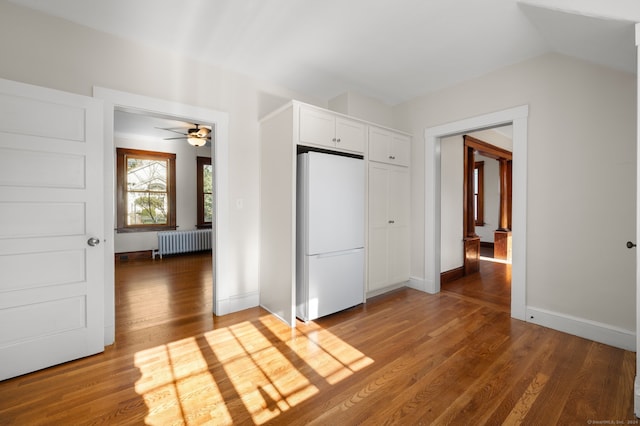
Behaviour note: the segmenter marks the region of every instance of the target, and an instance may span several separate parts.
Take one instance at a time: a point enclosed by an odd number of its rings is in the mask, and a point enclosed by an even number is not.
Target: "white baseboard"
[[[250,308],[259,306],[259,291],[248,293],[241,295],[233,296],[226,299],[221,300],[218,302],[219,312],[216,312],[216,315],[220,316],[235,312],[241,311]]]
[[[427,281],[422,278],[414,277],[410,277],[410,278],[407,284],[408,287],[416,290],[424,292],[428,292]]]
[[[636,417],[640,417],[640,384],[639,380],[640,380],[639,376],[635,376],[634,387],[634,413]]]
[[[424,278],[411,277],[408,283],[408,287],[421,291],[431,294],[437,294],[440,290],[436,291],[435,284],[432,280],[428,280]]]
[[[390,292],[390,291],[395,290],[399,288],[406,287],[408,283],[408,281],[404,281],[406,282],[402,282],[391,285],[388,286],[383,288],[370,291],[369,290],[366,294],[366,299]]]
[[[636,351],[636,336],[634,332],[617,327],[602,323],[542,309],[528,306],[526,309],[526,321],[567,333],[619,348],[631,351]]]

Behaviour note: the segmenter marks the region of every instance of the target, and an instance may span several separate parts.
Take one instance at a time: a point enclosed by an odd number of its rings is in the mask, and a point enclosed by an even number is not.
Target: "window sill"
[[[138,227],[134,227],[118,228],[116,230],[117,233],[128,233],[149,232],[168,231],[172,230],[176,230],[178,228],[175,226],[142,226]]]

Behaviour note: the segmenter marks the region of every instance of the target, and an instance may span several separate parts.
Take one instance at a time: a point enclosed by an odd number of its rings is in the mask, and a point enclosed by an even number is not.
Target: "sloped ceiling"
[[[393,105],[550,51],[559,52],[629,72],[635,72],[634,14],[624,14],[625,8],[634,3],[627,0],[611,0],[597,3],[592,0],[577,2],[591,7],[588,14],[575,10],[576,0],[339,0],[135,0],[9,0],[14,3],[141,43],[176,51],[199,60],[282,85],[318,98],[328,100],[348,90],[353,90]]]
[[[632,73],[636,72],[635,26],[633,22],[621,20],[607,19],[532,6],[527,4],[521,4],[522,10],[534,25],[547,44],[550,50],[596,63],[616,69]]]

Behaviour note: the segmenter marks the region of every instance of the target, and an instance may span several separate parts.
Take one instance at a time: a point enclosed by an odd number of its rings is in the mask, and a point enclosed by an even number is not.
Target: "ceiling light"
[[[197,147],[205,145],[207,141],[206,137],[200,137],[196,134],[192,135],[189,135],[187,138],[188,143],[192,145]]]

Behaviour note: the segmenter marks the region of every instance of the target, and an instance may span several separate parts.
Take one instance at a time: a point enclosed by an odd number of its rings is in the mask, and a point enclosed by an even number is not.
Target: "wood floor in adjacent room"
[[[404,288],[372,299],[368,303],[292,330],[259,307],[222,317],[211,316],[211,256],[199,254],[152,261],[133,261],[119,265],[116,274],[116,314],[117,342],[103,353],[0,383],[0,424],[30,425],[131,424],[169,425],[174,424],[319,424],[323,425],[380,424],[474,424],[584,425],[601,421],[635,422],[632,409],[635,354],[509,318],[509,265],[482,261],[482,274],[452,283],[435,296]]]

